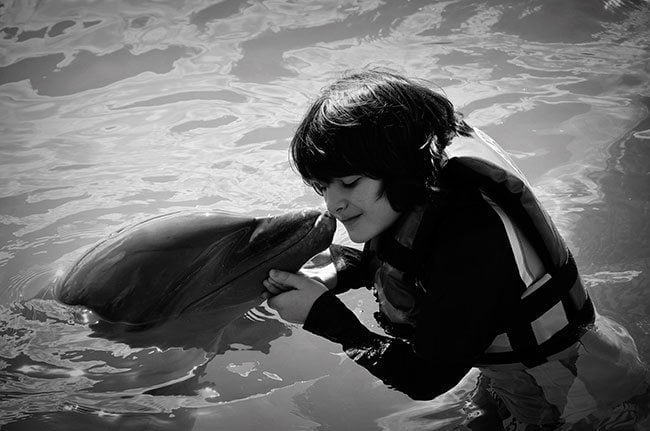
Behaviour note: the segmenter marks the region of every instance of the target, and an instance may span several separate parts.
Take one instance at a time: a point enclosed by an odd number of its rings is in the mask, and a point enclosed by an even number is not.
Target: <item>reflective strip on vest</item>
[[[524,295],[529,294],[528,289],[535,289],[535,286],[539,287],[542,283],[537,283],[537,281],[548,276],[544,268],[541,260],[524,234],[517,226],[515,226],[505,212],[486,195],[482,194],[484,200],[490,204],[501,220],[504,226],[506,232],[519,270],[519,274],[527,289]]]
[[[551,280],[551,276],[545,270],[541,260],[522,231],[512,221],[503,210],[483,193],[484,200],[489,203],[501,220],[507,235],[519,272],[520,277],[527,289],[522,293],[521,298],[524,299]],[[546,341],[552,336],[570,323],[562,302],[559,297],[557,303],[543,314],[531,322],[531,326],[538,345]],[[497,336],[490,347],[489,346],[485,353],[504,352],[513,350],[507,335],[504,333]],[[576,294],[576,291],[582,291],[582,286],[575,286],[568,292]]]

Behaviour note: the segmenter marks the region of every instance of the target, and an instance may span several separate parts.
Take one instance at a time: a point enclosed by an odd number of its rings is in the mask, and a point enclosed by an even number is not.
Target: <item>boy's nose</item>
[[[324,197],[327,209],[331,214],[335,216],[345,210],[348,206],[348,202],[341,193],[336,190],[336,187],[329,186],[324,193]]]

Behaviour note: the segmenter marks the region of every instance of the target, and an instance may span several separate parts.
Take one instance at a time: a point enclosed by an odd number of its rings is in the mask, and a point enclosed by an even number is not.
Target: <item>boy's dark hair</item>
[[[313,103],[297,129],[290,146],[292,162],[306,183],[312,185],[314,181],[328,183],[332,178],[353,175],[362,175],[383,181],[383,191],[395,211],[406,211],[418,204],[424,203],[428,195],[436,190],[438,176],[444,157],[443,150],[455,135],[468,136],[472,130],[462,119],[448,99],[420,83],[393,73],[373,70],[348,74],[324,89],[320,97]]]

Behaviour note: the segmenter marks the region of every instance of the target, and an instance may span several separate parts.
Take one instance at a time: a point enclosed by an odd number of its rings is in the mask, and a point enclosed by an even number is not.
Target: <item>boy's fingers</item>
[[[273,269],[269,271],[269,279],[274,281],[278,283],[284,283],[290,274],[290,273],[283,271],[275,269]]]
[[[306,278],[303,276],[288,272],[277,270],[271,270],[269,274],[269,279],[276,283],[286,287],[291,288],[297,289],[300,287],[300,283]]]
[[[263,281],[264,288],[265,287],[270,293],[274,294],[278,294],[290,289],[290,287],[288,286],[283,285],[279,284],[273,280],[271,279],[267,279]]]

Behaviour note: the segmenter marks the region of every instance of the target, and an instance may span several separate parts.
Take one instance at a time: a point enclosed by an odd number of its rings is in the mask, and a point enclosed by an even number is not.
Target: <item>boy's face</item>
[[[382,181],[359,175],[350,176],[333,178],[331,183],[318,185],[324,197],[328,211],[338,219],[345,227],[351,240],[356,243],[366,242],[379,234],[392,225],[400,215],[391,206],[385,195],[379,197],[380,190],[382,190]]]

